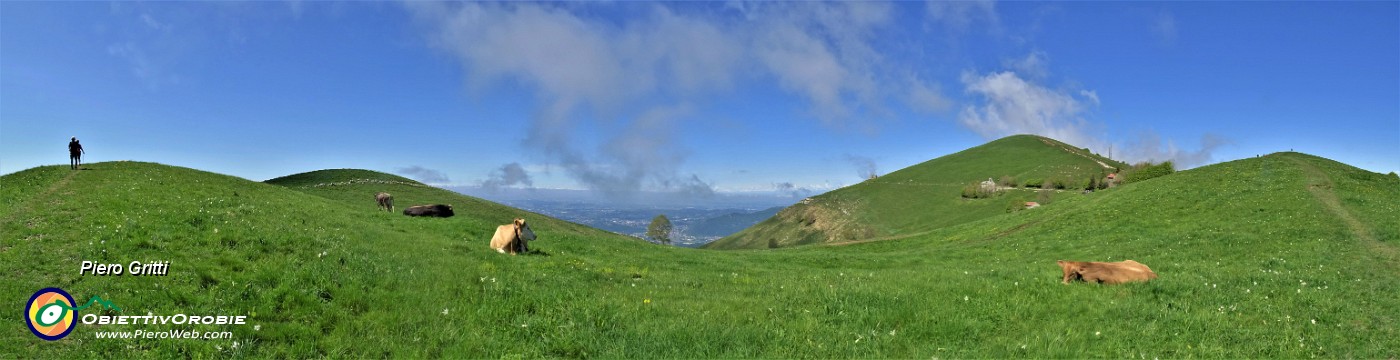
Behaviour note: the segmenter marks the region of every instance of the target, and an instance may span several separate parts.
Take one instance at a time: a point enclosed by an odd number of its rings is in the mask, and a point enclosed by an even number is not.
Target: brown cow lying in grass
[[[509,253],[513,255],[524,252],[528,252],[528,241],[532,241],[537,238],[524,219],[520,218],[514,218],[513,223],[499,226],[494,235],[490,243],[490,247],[501,253]]]
[[[1057,261],[1063,272],[1062,284],[1067,284],[1072,280],[1081,280],[1092,283],[1117,284],[1139,281],[1147,281],[1157,278],[1156,274],[1147,266],[1132,260],[1127,260],[1119,262],[1089,262],[1067,261]]]
[[[394,211],[393,210],[393,198],[391,194],[384,192],[380,192],[374,195],[380,209],[384,209],[390,212]]]

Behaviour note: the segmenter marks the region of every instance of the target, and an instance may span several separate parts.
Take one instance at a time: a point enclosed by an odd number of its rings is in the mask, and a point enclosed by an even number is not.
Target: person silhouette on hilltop
[[[68,146],[70,154],[70,163],[71,169],[76,170],[80,168],[81,160],[81,156],[85,151],[82,146],[76,138],[77,137],[72,137]]]

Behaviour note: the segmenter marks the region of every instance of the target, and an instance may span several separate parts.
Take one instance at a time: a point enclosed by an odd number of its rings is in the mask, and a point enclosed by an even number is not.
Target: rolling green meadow
[[[867,201],[853,221],[885,218],[872,234],[857,234],[849,244],[724,251],[661,246],[438,189],[396,176],[364,170],[321,170],[261,182],[148,162],[102,162],[74,172],[61,165],[35,168],[0,177],[0,289],[11,309],[1,312],[0,358],[307,358],[542,358],[1395,358],[1400,351],[1400,180],[1303,153],[1280,153],[1211,165],[1090,194],[1066,191],[1041,208],[1006,213],[1006,202],[1036,195],[1030,191],[985,199],[960,199],[946,187],[995,175],[1038,177],[1064,171],[1098,171],[1088,155],[1057,150],[1053,169],[1015,161],[966,163],[966,168],[917,166],[872,180],[908,186],[852,187],[819,198]],[[80,302],[97,295],[122,307],[102,314],[247,314],[248,325],[80,325],[65,339],[45,342],[29,333],[20,310],[31,293],[46,286],[64,288]],[[1155,281],[1118,286],[1061,283],[1056,260],[1117,261],[1125,258],[1145,263],[1160,275]],[[495,226],[523,216],[539,236],[528,255],[504,256],[486,247]],[[78,275],[82,260],[116,263],[162,259],[171,263],[169,277]],[[95,332],[169,328],[233,332],[233,339],[95,339]],[[399,209],[415,204],[452,203],[456,217],[416,218],[376,210],[373,194],[391,192]],[[1012,138],[1000,142],[1031,147],[1034,137]],[[975,216],[953,219],[949,209],[971,209]],[[907,200],[887,208],[879,206],[887,197]]]

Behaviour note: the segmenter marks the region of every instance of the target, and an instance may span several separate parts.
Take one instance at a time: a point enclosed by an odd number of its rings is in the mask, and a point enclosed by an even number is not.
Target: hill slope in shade
[[[699,237],[721,237],[733,234],[775,215],[783,207],[775,207],[752,212],[736,212],[708,218],[689,226],[686,230],[687,234]]]
[[[816,196],[780,211],[777,215],[754,226],[704,246],[710,249],[748,249],[810,244],[826,244],[906,235],[986,218],[1004,213],[1009,203],[1033,200],[1036,194],[1029,190],[1012,190],[1007,195],[991,199],[967,200],[959,196],[963,187],[976,182],[1010,176],[1021,182],[1031,179],[1065,179],[1074,184],[1083,184],[1090,177],[1101,177],[1126,165],[1052,139],[1029,135],[1018,135],[1008,137],[896,171],[880,177]]]
[[[97,294],[136,314],[245,313],[257,327],[190,326],[190,331],[233,331],[234,340],[118,341],[93,339],[95,331],[167,328],[80,325],[71,337],[55,342],[40,341],[19,324],[0,328],[0,353],[26,358],[87,357],[345,357],[916,358],[942,357],[1277,358],[1329,357],[1384,358],[1400,356],[1400,257],[1400,180],[1311,156],[1289,153],[1212,165],[1085,196],[1064,196],[1053,206],[1001,215],[876,242],[760,251],[702,251],[656,246],[565,223],[537,222],[539,254],[511,257],[491,252],[484,243],[495,223],[463,210],[450,219],[410,218],[375,210],[369,190],[343,186],[282,187],[187,169],[141,163],[97,163],[81,173],[52,165],[0,177],[0,275],[0,296],[17,305],[40,287],[58,286],[83,299]],[[1149,283],[1120,286],[1059,285],[1058,259],[1111,261],[1133,259],[1151,266],[1161,277]],[[76,275],[80,259],[119,262],[134,258],[171,260],[170,277],[97,277]],[[412,186],[387,190],[414,201],[447,202],[469,210],[471,201]],[[22,324],[19,311],[0,312],[0,323]],[[508,207],[498,214],[483,204],[484,216],[517,217]]]

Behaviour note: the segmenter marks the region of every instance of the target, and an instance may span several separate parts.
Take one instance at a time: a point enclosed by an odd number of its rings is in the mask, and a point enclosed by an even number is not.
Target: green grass
[[[1028,134],[1008,137],[909,167],[874,179],[817,196],[783,210],[777,215],[746,230],[706,245],[710,249],[768,248],[771,240],[779,246],[837,243],[903,236],[982,219],[1005,213],[1009,202],[1035,201],[1033,190],[1019,188],[988,199],[964,199],[959,194],[964,187],[989,178],[998,180],[1003,176],[1013,176],[1020,182],[1033,178],[1047,180],[1054,178],[1069,179],[1076,184],[1087,182],[1090,176],[1101,176],[1114,171],[1103,166],[1128,168],[1123,164],[1051,139]],[[1064,193],[1079,193],[1072,188]]]
[[[80,326],[66,339],[47,343],[27,333],[17,308],[1,313],[0,354],[23,358],[92,357],[376,357],[883,358],[976,357],[1213,358],[1400,357],[1400,262],[1394,256],[1400,181],[1308,155],[1285,153],[1203,167],[1086,196],[1062,196],[1051,206],[951,225],[888,241],[772,250],[713,251],[663,247],[529,214],[540,239],[531,245],[542,253],[515,257],[497,254],[485,246],[494,225],[524,212],[430,188],[406,184],[313,186],[369,176],[333,171],[286,187],[149,163],[96,163],[91,171],[72,172],[60,166],[36,168],[0,178],[4,220],[0,225],[0,291],[17,307],[36,289],[58,285],[81,299],[97,294],[134,313],[247,313],[258,327],[232,327],[236,340],[96,340],[94,331],[140,326]],[[1161,277],[1153,282],[1121,286],[1059,285],[1058,259],[1108,261],[1133,259],[1151,266]],[[171,276],[160,278],[76,276],[79,259],[148,259],[172,260]],[[411,218],[375,210],[372,193],[381,189],[394,193],[400,207],[412,202],[453,203],[459,215],[446,219]]]

